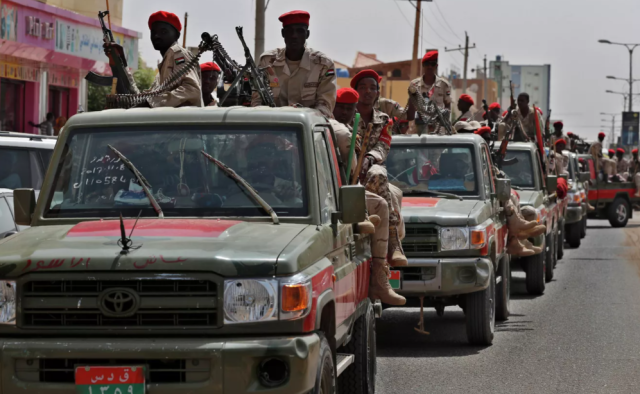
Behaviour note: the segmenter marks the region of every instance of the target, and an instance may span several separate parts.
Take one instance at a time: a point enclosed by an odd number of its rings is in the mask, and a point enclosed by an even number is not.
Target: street
[[[425,317],[425,329],[431,333],[427,337],[413,330],[419,319],[419,308],[387,309],[377,323],[377,348],[378,360],[377,393],[384,393],[602,393],[631,393],[640,391],[640,252],[640,220],[636,217],[624,228],[613,229],[605,220],[589,220],[587,235],[579,249],[565,249],[564,258],[558,262],[554,280],[547,284],[545,295],[537,297],[526,295],[523,272],[514,272],[510,320],[496,325],[496,334],[492,347],[472,347],[466,343],[464,315],[461,309],[448,306],[443,317],[438,319],[434,310],[429,309]]]

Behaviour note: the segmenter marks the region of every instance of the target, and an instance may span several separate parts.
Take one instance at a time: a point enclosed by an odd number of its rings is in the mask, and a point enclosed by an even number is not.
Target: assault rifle
[[[86,80],[97,85],[101,86],[112,87],[115,78],[117,79],[116,92],[119,94],[131,94],[133,91],[126,72],[127,63],[125,58],[115,47],[111,46],[108,49],[109,62],[112,72],[113,77],[103,76],[90,72],[85,76]],[[109,13],[109,11],[100,11],[98,15],[103,33],[103,36],[106,43],[115,43],[115,41],[111,30],[106,25],[104,19]]]
[[[220,101],[220,105],[221,107],[233,90],[245,77],[248,77],[252,91],[256,91],[260,96],[263,104],[273,107],[276,106],[272,91],[269,85],[268,77],[262,69],[258,68],[244,39],[243,34],[243,27],[236,27],[236,31],[244,49],[246,64],[238,73],[224,97]]]
[[[550,125],[551,109],[549,109],[548,115],[547,115],[545,123],[545,130],[544,128],[545,134],[545,139],[550,141],[551,136]]]

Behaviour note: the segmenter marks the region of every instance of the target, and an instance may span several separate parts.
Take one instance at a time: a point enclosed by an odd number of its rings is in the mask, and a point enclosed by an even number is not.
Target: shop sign
[[[18,34],[18,11],[15,5],[6,3],[0,5],[0,39],[7,40],[16,41]]]
[[[0,77],[4,78],[15,79],[24,81],[35,82],[39,82],[40,76],[40,70],[39,68],[5,62],[0,62]]]
[[[74,88],[78,87],[78,74],[66,71],[54,70],[52,69],[47,72],[48,80],[48,84],[58,86],[65,87]]]
[[[53,23],[41,21],[39,17],[29,16],[25,16],[26,35],[32,37],[41,38],[47,40],[52,40],[54,37],[54,25]]]

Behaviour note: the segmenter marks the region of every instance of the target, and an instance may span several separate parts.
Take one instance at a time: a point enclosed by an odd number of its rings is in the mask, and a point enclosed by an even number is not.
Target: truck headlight
[[[441,228],[440,238],[441,242],[441,250],[453,250],[468,249],[469,242],[468,229],[466,228],[459,228],[453,227],[451,228]]]
[[[12,325],[16,324],[16,281],[0,281],[0,324]]]
[[[225,281],[224,290],[224,320],[225,324],[232,324],[247,323],[277,320],[278,316],[278,284],[277,280],[260,280],[240,279],[238,280],[229,280]]]

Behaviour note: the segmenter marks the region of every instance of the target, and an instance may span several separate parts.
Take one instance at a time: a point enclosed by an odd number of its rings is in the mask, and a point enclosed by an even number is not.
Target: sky
[[[453,67],[462,70],[463,56],[460,52],[443,53],[444,46],[450,48],[463,44],[465,30],[477,48],[470,51],[469,69],[481,65],[484,54],[490,60],[500,55],[512,65],[551,64],[551,106],[553,118],[564,120],[565,131],[573,131],[586,138],[594,138],[600,130],[610,134],[611,117],[599,113],[617,113],[616,124],[620,125],[623,96],[608,94],[604,90],[628,92],[628,82],[605,79],[609,75],[627,79],[629,75],[629,53],[624,47],[597,43],[598,39],[607,39],[613,42],[640,43],[640,0],[435,0],[422,3],[423,13],[420,53],[427,48],[440,48],[440,73]],[[266,13],[266,50],[284,46],[278,16],[291,10],[302,9],[311,13],[309,46],[323,52],[336,61],[352,65],[357,51],[375,53],[381,61],[390,62],[410,59],[412,54],[415,8],[406,0],[270,0]],[[244,26],[245,39],[252,52],[254,47],[255,0],[124,0],[123,26],[143,33],[139,48],[143,58],[150,66],[162,59],[149,40],[148,15],[159,10],[176,13],[182,20],[185,12],[189,12],[187,46],[197,46],[202,31],[217,34],[232,58],[244,64],[242,48],[235,32],[235,26]],[[634,79],[640,79],[640,46],[634,54]],[[640,110],[640,96],[635,96],[634,111]],[[640,81],[634,85],[634,92],[640,92]],[[204,54],[203,61],[210,61],[209,54]]]

